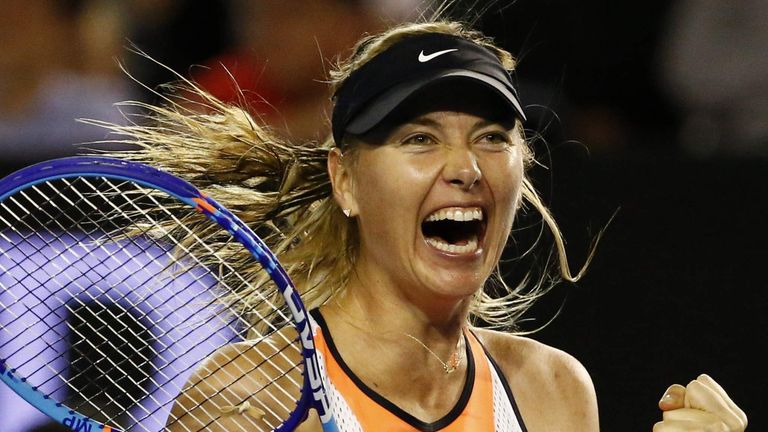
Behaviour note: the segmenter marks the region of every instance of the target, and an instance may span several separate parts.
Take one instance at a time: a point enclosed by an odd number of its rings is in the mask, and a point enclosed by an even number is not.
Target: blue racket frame
[[[331,413],[328,397],[323,383],[307,311],[291,280],[274,255],[263,242],[251,229],[224,207],[186,181],[145,164],[104,157],[69,157],[45,161],[22,169],[0,180],[0,202],[22,189],[51,180],[79,177],[100,177],[131,181],[146,187],[160,190],[176,198],[202,213],[225,229],[257,259],[273,280],[288,305],[301,339],[303,356],[305,365],[304,384],[296,409],[274,432],[293,431],[304,419],[309,408],[316,408],[320,417],[325,432],[336,432],[338,428]],[[25,378],[0,358],[0,379],[24,399],[52,419],[74,430],[103,430],[107,432],[122,430],[95,421],[54,400],[27,382]]]

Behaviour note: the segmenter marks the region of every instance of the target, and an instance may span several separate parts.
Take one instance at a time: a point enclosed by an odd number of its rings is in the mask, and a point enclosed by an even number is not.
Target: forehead
[[[466,80],[457,79],[455,80],[445,80],[426,87],[414,93],[394,110],[381,122],[370,131],[361,137],[366,141],[379,141],[398,127],[415,119],[439,112],[457,112],[472,115],[492,123],[499,123],[509,130],[514,126],[516,118],[514,110],[493,90],[483,85],[478,85]]]

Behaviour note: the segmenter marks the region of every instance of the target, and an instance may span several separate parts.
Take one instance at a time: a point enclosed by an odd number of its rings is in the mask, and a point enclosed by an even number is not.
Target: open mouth
[[[429,245],[439,250],[450,253],[463,254],[475,252],[478,248],[484,233],[486,224],[482,209],[476,207],[470,208],[461,208],[455,207],[436,211],[427,217],[421,226],[423,235]]]

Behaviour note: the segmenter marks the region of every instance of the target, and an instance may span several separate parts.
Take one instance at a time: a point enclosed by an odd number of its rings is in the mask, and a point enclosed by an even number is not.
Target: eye
[[[486,132],[481,135],[476,141],[477,144],[485,146],[492,148],[504,148],[508,147],[511,143],[511,139],[508,133],[504,132]]]
[[[415,134],[408,136],[401,142],[405,145],[425,146],[434,144],[437,142],[430,135],[422,133],[417,133],[419,134]]]

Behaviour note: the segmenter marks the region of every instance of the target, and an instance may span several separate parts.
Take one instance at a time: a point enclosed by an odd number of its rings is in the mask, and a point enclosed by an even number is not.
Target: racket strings
[[[186,407],[188,411],[201,407],[209,400],[213,399],[217,396],[224,396],[225,400],[233,406],[241,405],[250,395],[244,398],[232,399],[226,397],[226,388],[248,378],[252,374],[258,372],[270,382],[263,388],[275,385],[274,381],[288,376],[295,386],[294,393],[300,389],[301,385],[290,374],[301,367],[297,363],[291,368],[283,371],[277,375],[268,375],[263,372],[264,365],[271,364],[273,359],[282,354],[284,349],[291,346],[286,346],[277,352],[264,358],[262,362],[253,363],[250,368],[244,369],[237,365],[239,376],[233,383],[226,383],[228,386],[220,385],[221,389],[207,394],[202,402],[194,402]],[[282,409],[279,413],[270,405],[261,403],[258,407],[263,408],[275,418],[283,420],[295,407],[286,405],[284,400],[269,392],[268,397]],[[189,383],[190,388],[212,379],[220,379],[210,372]],[[295,399],[295,394],[280,386],[275,387],[290,400]],[[224,414],[222,406],[218,406],[220,413],[213,419],[204,425],[203,430],[214,423]],[[225,367],[235,363],[236,357],[224,363],[218,363],[216,367]],[[271,429],[278,427],[280,423],[275,423],[268,419],[267,423]],[[173,419],[169,424],[182,419],[184,415]],[[262,390],[256,390],[253,395],[257,394]],[[219,384],[223,384],[220,380]]]
[[[82,213],[84,217],[85,218],[90,222],[94,222],[94,220],[89,217],[86,213]],[[119,364],[114,364],[113,362],[113,369],[115,368],[119,369],[119,372],[124,373],[126,372],[120,369]],[[82,225],[82,220],[74,221],[73,219],[72,222],[78,225]],[[98,333],[98,330],[91,327],[91,329],[94,333]],[[106,323],[102,321],[103,328],[104,327],[108,327]],[[121,211],[118,209],[112,209],[119,213]],[[117,350],[116,347],[112,346],[112,350]],[[98,300],[94,298],[95,299],[91,299],[98,303]],[[137,367],[139,365],[133,364],[134,367]],[[59,225],[59,228],[64,228],[63,226]],[[134,385],[138,385],[141,383],[134,383]],[[100,239],[93,239],[92,237],[92,240],[102,240]],[[110,370],[109,369],[104,372],[110,372]],[[112,239],[110,239],[110,241],[115,241]],[[83,196],[83,200],[86,201],[85,199]],[[157,351],[155,354],[159,354]],[[130,358],[126,359],[130,361]],[[92,344],[89,340],[88,342]],[[92,187],[92,189],[96,189],[94,188]],[[98,207],[94,208],[98,209]],[[123,390],[124,392],[124,389],[120,389]],[[72,312],[71,309],[70,312]]]
[[[118,364],[118,366],[119,366],[119,365]]]
[[[94,313],[84,325],[91,334],[102,334],[110,328],[111,322],[101,318],[100,314],[109,313],[101,297],[109,297],[109,291],[94,295],[83,284],[96,285],[99,281],[92,276],[106,277],[99,272],[105,268],[109,273],[108,261],[141,263],[142,254],[150,248],[173,252],[162,256],[169,261],[159,270],[149,270],[139,264],[139,269],[146,273],[154,285],[164,285],[160,279],[172,280],[173,276],[192,266],[189,261],[208,267],[214,262],[217,284],[229,294],[238,292],[226,283],[248,283],[244,275],[254,270],[234,268],[219,257],[229,255],[222,248],[235,247],[239,244],[213,242],[219,249],[212,249],[210,238],[217,236],[216,229],[200,236],[186,228],[184,217],[178,218],[172,209],[165,208],[158,194],[133,190],[121,201],[114,198],[126,185],[108,183],[107,189],[81,180],[89,189],[82,192],[70,182],[64,180],[64,192],[47,183],[53,191],[47,193],[36,186],[30,189],[37,195],[32,196],[23,192],[18,194],[28,202],[29,209],[14,196],[9,200],[25,212],[22,216],[2,203],[4,213],[12,215],[16,221],[12,224],[0,213],[0,222],[8,226],[20,227],[12,230],[16,238],[8,237],[4,228],[0,233],[0,238],[10,245],[22,238],[25,244],[38,242],[30,255],[44,256],[52,251],[65,265],[48,265],[63,276],[66,280],[56,279],[59,289],[65,291],[72,290],[86,294],[84,299],[69,293],[74,306],[54,296],[61,306],[72,316],[91,303],[101,307],[105,312]],[[157,374],[166,380],[174,380],[186,370],[166,371],[172,360],[157,366],[157,359],[165,359],[162,355],[169,347],[164,339],[170,331],[152,336],[151,357],[139,352],[116,361],[108,359],[105,364],[91,364],[71,371],[72,375],[56,391],[66,388],[75,393],[81,393],[71,382],[96,371],[108,375],[117,372],[127,377],[131,385],[141,387],[149,384],[156,387],[155,392],[165,387],[154,381]],[[269,332],[259,332],[262,341],[275,336],[287,344],[275,353],[257,355],[264,360],[245,369],[238,366],[236,382],[247,380],[250,375],[261,373],[267,382],[287,377],[298,391],[302,386],[301,375],[293,372],[302,368],[294,360],[291,368],[282,368],[278,375],[268,375],[262,370],[265,363],[277,363],[276,359],[286,362],[293,361],[283,350],[291,346],[295,349],[296,338],[288,338],[279,331],[281,324],[289,321],[284,308],[273,304],[275,290],[261,295],[268,306],[265,314],[259,306],[250,306],[248,311],[268,325]],[[121,334],[138,339],[146,336],[126,327],[119,334],[112,335],[116,340],[104,337],[98,342],[82,337],[84,346],[69,347],[77,356],[84,357],[91,351],[97,352],[106,348],[115,352],[123,351],[134,344]],[[107,389],[82,398],[81,406],[95,407],[105,405],[98,398],[104,398],[136,424],[154,412],[149,410],[130,412],[128,405],[112,397]],[[236,328],[236,334],[254,330],[251,321],[235,314],[235,324],[222,317],[221,310],[231,311],[236,305],[236,298],[224,303],[212,298],[203,307],[218,309],[213,315],[221,321]],[[55,345],[66,341],[79,329],[67,322],[67,333],[51,327],[43,333],[45,345],[34,354],[41,355],[47,350],[61,349]],[[85,264],[84,254],[91,254],[85,248],[95,246],[106,252],[74,277],[67,272],[68,268]],[[140,320],[153,321],[150,312],[137,306],[129,299],[123,297],[130,305],[130,312],[124,308],[109,318],[117,319],[138,313]],[[42,323],[54,316],[61,321],[60,309],[52,308],[44,315],[25,307]],[[135,254],[111,250],[105,246],[128,242],[140,251]],[[146,375],[135,381],[128,369],[140,369],[149,365],[155,368],[152,375]],[[194,275],[181,290],[197,284],[211,274],[211,270]],[[132,393],[117,383],[112,383],[121,393],[129,395],[130,405],[140,405],[141,398],[130,397]],[[294,408],[283,403],[285,398],[269,395],[283,411],[290,412]],[[53,200],[55,195],[69,207],[56,213],[51,210],[61,206]],[[182,241],[177,240],[179,235],[162,228],[170,225],[184,233]],[[46,304],[50,299],[31,293],[32,298],[39,304]],[[280,387],[277,391],[295,400],[297,394]],[[151,202],[152,211],[145,211],[137,201]],[[203,257],[189,251],[195,246],[206,251]],[[285,415],[270,409],[271,404],[265,407],[276,419]],[[13,317],[11,324],[22,317],[13,311],[7,312]],[[190,332],[204,323],[193,324],[186,320]],[[35,372],[53,369],[48,364],[37,368]],[[128,282],[130,274],[115,282],[119,284]],[[171,300],[167,299],[155,306],[162,308]],[[94,204],[91,196],[97,196],[102,202]],[[165,213],[166,220],[160,221],[156,215]],[[4,248],[3,254],[12,249],[18,251],[21,247]],[[51,205],[47,207],[36,204],[41,200]],[[38,285],[45,282],[30,276]],[[174,397],[177,389],[172,389],[167,392]],[[6,334],[10,333],[6,327],[8,322],[2,324]],[[189,306],[195,300],[189,300],[182,306]],[[16,336],[11,334],[10,342],[16,342]],[[152,399],[155,393],[141,396]],[[24,286],[26,280],[15,282]],[[8,339],[4,339],[4,345],[9,345]],[[124,228],[127,221],[131,228]],[[55,378],[48,378],[44,383],[49,382]],[[0,305],[8,309],[0,299]],[[0,264],[5,273],[9,271]],[[269,424],[273,429],[278,424]],[[46,234],[33,235],[41,231]],[[72,235],[73,230],[80,236]]]
[[[60,224],[58,224],[59,228],[64,228],[64,226]],[[51,218],[49,220],[55,221],[58,219]],[[64,339],[64,335],[62,335],[62,337],[58,340],[60,340]],[[27,223],[27,228],[32,228],[28,225]],[[119,368],[120,365],[119,364],[115,365]],[[38,301],[39,299],[42,304],[42,300],[38,298]],[[37,206],[35,206],[39,209],[41,207]],[[73,312],[70,308],[69,312]],[[51,333],[46,333],[46,335],[49,335]],[[49,342],[49,347],[52,346]],[[38,316],[38,318],[44,318],[39,316]],[[40,192],[39,189],[36,191]],[[30,200],[30,202],[34,202],[32,201]],[[104,325],[107,323],[103,323]],[[17,204],[19,204],[18,201]],[[50,216],[50,214],[47,215]],[[80,224],[81,226],[83,225],[81,224]],[[128,342],[126,341],[125,341],[126,343]]]
[[[140,364],[136,365],[130,355],[119,359],[111,358],[107,367],[96,365],[86,360],[92,356],[92,351],[101,346],[99,339],[104,340],[106,334],[111,333],[106,329],[98,328],[97,341],[92,343],[86,338],[73,338],[72,349],[78,354],[70,366],[70,382],[78,382],[90,376],[112,375],[117,371],[124,371],[134,369],[146,369]],[[87,412],[80,407],[91,407],[91,410],[101,408],[106,412],[110,412],[110,407],[114,405],[119,410],[124,408],[119,401],[112,397],[111,393],[102,390],[94,391],[94,387],[98,387],[98,380],[89,380],[76,395],[83,400],[72,408],[79,412]],[[130,395],[134,394],[130,390],[131,385],[135,387],[142,382],[133,383],[131,382],[123,383],[119,380],[115,384],[116,388],[122,388],[123,394]],[[78,320],[87,323],[93,312],[89,307],[87,312],[78,314]],[[115,346],[118,349],[131,349],[130,341]],[[80,330],[70,326],[73,334],[79,334]],[[126,379],[130,381],[130,375],[126,375]],[[113,331],[118,335],[121,331]],[[133,403],[139,401],[134,399]]]
[[[162,222],[150,219],[149,226],[162,231],[163,238],[168,238],[174,242],[174,251],[181,251],[187,256],[193,258],[199,265],[207,267],[215,263],[220,269],[226,268],[226,277],[219,273],[219,280],[225,283],[233,276],[237,278],[237,284],[247,285],[248,281],[242,276],[242,272],[238,271],[225,261],[220,258],[221,255],[227,256],[231,254],[221,254],[210,246],[211,240],[206,237],[202,237],[188,227],[189,223],[181,220],[171,211],[155,198],[156,194],[149,192],[145,196],[152,200],[155,205],[154,209],[164,211],[171,219],[175,223],[174,228],[183,231],[183,242],[175,239],[179,236],[171,234],[174,229],[166,229]],[[284,324],[290,321],[285,311],[271,302],[271,298],[278,292],[274,289],[266,293],[260,290],[257,294],[259,299],[268,306],[270,313],[278,315]],[[257,315],[256,320],[261,323],[269,324],[269,331],[275,331],[279,328],[272,325],[273,319],[268,316]],[[197,246],[205,251],[210,260],[201,259],[192,251],[191,245]],[[223,228],[208,223],[207,227],[214,232],[208,236],[212,238],[222,233]],[[243,247],[234,241],[227,235],[228,241],[220,244],[220,250],[234,244],[241,248]],[[228,292],[235,293],[240,291],[227,286]],[[148,216],[142,209],[137,207],[136,211]],[[243,298],[238,298],[234,301],[241,302]],[[203,218],[199,214],[196,219]]]
[[[152,208],[164,211],[176,224],[176,228],[181,228],[185,231],[187,242],[175,242],[175,246],[192,256],[194,256],[190,251],[190,246],[193,242],[207,250],[214,259],[213,261],[221,268],[224,262],[220,260],[218,251],[211,249],[209,242],[204,241],[202,237],[188,228],[189,224],[185,221],[181,221],[174,213],[168,211],[168,209],[155,199],[158,194],[148,193],[146,196],[156,205]],[[271,315],[278,315],[283,323],[288,323],[289,319],[284,311],[268,301],[269,295],[262,295],[264,300],[270,307]],[[268,315],[266,316],[259,315],[255,308],[253,312],[257,314],[257,322],[266,323],[272,323],[274,317]],[[222,231],[221,227],[209,225],[209,227],[214,228],[213,233],[209,236],[213,237]],[[151,221],[150,226],[157,227],[163,227],[156,221]],[[239,276],[240,273],[229,267],[229,273]],[[220,245],[223,248],[233,244],[232,240]],[[164,231],[163,237],[170,235],[168,231]],[[208,265],[212,262],[200,262],[200,264]],[[272,325],[271,330],[276,331],[278,328]],[[246,281],[241,277],[239,282],[246,283]],[[228,280],[228,278],[220,277],[220,280]],[[141,209],[137,208],[138,211],[143,213]],[[283,341],[289,342],[288,338]],[[296,386],[301,386],[297,382]]]
[[[119,364],[115,365],[119,368]],[[50,344],[49,342],[49,346],[52,346]],[[42,318],[40,317],[38,316],[38,318]],[[60,226],[61,228],[61,225]]]
[[[121,368],[119,364],[112,362],[113,366],[119,370],[123,375],[126,372]],[[34,218],[34,213],[27,211],[27,214],[33,215],[35,222],[39,222],[42,227],[45,224],[40,223],[40,219]],[[69,218],[72,222],[79,226],[82,226],[82,220],[78,221]],[[34,189],[43,197],[47,198],[47,196],[36,187],[32,189]],[[71,306],[65,304],[61,304],[71,313],[75,312],[69,307]],[[63,250],[59,251],[55,251],[62,257],[67,257]],[[26,210],[23,205],[17,201],[12,199],[18,206],[25,210]],[[57,222],[56,224],[59,229],[68,228],[63,225]],[[22,192],[22,196],[26,197],[30,202],[34,203],[33,199],[29,198],[27,195]],[[44,212],[51,219],[49,220],[57,221],[58,219],[51,217],[50,213]],[[72,388],[69,379],[63,384]],[[116,385],[123,392],[127,394],[131,394],[124,389]],[[32,229],[33,227],[27,223],[25,223],[27,229]],[[97,303],[101,303],[95,297],[90,299]],[[96,329],[91,326],[91,330],[95,333],[99,333]],[[117,347],[116,347],[110,342],[108,343],[112,345],[112,349],[117,351]],[[106,322],[102,321],[102,326],[104,327],[108,326]],[[100,349],[89,341],[94,349]],[[55,328],[50,330],[54,333],[58,331]],[[40,303],[44,303],[43,299],[37,298],[40,302]],[[79,300],[80,305],[83,306],[86,304]],[[140,385],[140,383],[134,382],[135,387]],[[63,285],[60,287],[66,289],[68,285]],[[65,338],[65,335],[61,335],[60,340]],[[41,252],[41,248],[37,248],[37,252]],[[50,332],[47,332],[43,335],[50,335]],[[115,335],[121,338],[123,337],[120,334]],[[43,381],[44,384],[51,380]],[[87,219],[87,214],[83,213],[83,214]],[[56,269],[61,271],[64,269],[58,268]],[[38,320],[43,317],[37,316]],[[38,208],[42,210],[39,206],[34,206]],[[123,338],[123,342],[128,343]],[[50,243],[45,243],[46,245],[50,245]],[[132,359],[128,358],[126,359],[130,361]],[[133,364],[132,366],[136,367],[137,365]],[[70,280],[70,282],[74,282],[74,280]],[[133,403],[137,402],[134,399]],[[124,409],[124,406],[119,408]]]

